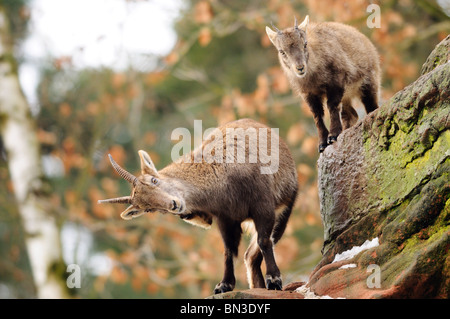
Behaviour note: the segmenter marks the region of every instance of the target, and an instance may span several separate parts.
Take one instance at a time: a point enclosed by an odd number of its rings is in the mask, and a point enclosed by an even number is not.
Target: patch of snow
[[[316,295],[312,290],[311,292],[310,288],[305,285],[298,287],[295,291],[302,294],[304,297],[304,299],[333,299],[333,298],[327,295],[322,296]],[[339,299],[346,299],[344,298],[336,298]]]
[[[353,263],[351,264],[347,264],[340,267],[339,269],[345,269],[352,268],[356,268],[357,266],[357,265]]]
[[[351,259],[361,252],[365,250],[379,246],[379,240],[377,236],[376,238],[375,238],[371,240],[367,240],[360,246],[355,246],[348,250],[336,255],[332,263],[345,260],[349,260]]]

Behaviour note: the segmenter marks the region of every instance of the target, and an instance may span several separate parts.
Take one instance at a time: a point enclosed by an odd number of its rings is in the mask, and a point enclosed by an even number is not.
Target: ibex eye
[[[284,51],[280,50],[280,52],[279,50],[280,54],[282,54],[284,57],[286,54]]]
[[[159,183],[157,182],[159,182],[157,178],[153,177],[151,179],[151,183],[155,185]]]
[[[304,46],[306,48],[308,43],[306,40]]]

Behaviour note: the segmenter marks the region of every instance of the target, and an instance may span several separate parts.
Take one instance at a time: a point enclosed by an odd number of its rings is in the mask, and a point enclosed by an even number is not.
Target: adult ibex
[[[278,51],[280,63],[291,84],[292,89],[304,99],[311,109],[319,135],[319,152],[323,151],[328,145],[334,143],[342,130],[350,127],[358,120],[358,114],[352,106],[352,98],[357,97],[363,102],[366,112],[370,113],[378,107],[378,96],[380,84],[380,74],[379,57],[376,49],[368,38],[351,26],[333,22],[315,23],[309,24],[309,15],[299,26],[296,19],[293,27],[280,31],[275,26],[276,32],[266,26],[266,32],[269,38]],[[323,103],[326,98],[330,117],[330,133],[323,122]],[[341,112],[338,111],[342,101]],[[343,126],[340,117],[342,117]]]
[[[245,259],[250,287],[274,289],[282,289],[282,284],[280,272],[274,257],[273,246],[282,236],[295,201],[298,187],[296,167],[286,144],[268,127],[252,120],[245,119],[229,123],[214,130],[198,148],[158,171],[146,151],[139,151],[142,176],[136,177],[122,168],[110,157],[111,163],[120,176],[132,184],[133,188],[131,196],[98,201],[102,203],[126,203],[131,205],[120,216],[126,220],[146,213],[158,211],[172,213],[193,224],[207,228],[216,220],[225,245],[225,269],[223,279],[215,288],[214,293],[220,293],[233,290],[235,285],[233,259],[238,253],[238,247],[241,236],[241,223],[251,220],[254,224],[256,232],[245,254]],[[260,267],[264,257],[267,269],[265,282]],[[278,164],[268,166],[268,157]]]

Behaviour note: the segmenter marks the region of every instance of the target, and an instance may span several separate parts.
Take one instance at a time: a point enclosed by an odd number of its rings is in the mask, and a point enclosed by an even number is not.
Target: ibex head
[[[309,55],[307,48],[307,41],[306,32],[309,22],[309,16],[306,16],[303,22],[299,26],[295,17],[294,27],[281,31],[272,25],[277,32],[266,26],[266,32],[270,40],[279,52],[280,59],[284,65],[294,73],[297,77],[302,78],[307,74],[307,66]]]
[[[180,197],[175,187],[169,182],[160,177],[148,153],[140,149],[139,154],[141,161],[141,176],[137,177],[127,171],[118,165],[113,159],[111,155],[108,155],[111,163],[113,167],[119,175],[130,183],[133,187],[131,195],[122,197],[103,200],[99,200],[98,203],[123,203],[132,204],[126,210],[121,213],[121,217],[126,220],[129,220],[145,213],[159,211],[180,214],[184,212],[185,208],[184,200]]]

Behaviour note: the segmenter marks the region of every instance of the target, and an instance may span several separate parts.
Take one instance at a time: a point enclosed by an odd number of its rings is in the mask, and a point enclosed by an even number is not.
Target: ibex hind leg
[[[244,256],[245,264],[246,264],[248,281],[251,288],[265,288],[265,283],[263,275],[261,269],[261,265],[263,260],[263,256],[257,242],[257,234],[255,234],[252,239],[250,244]],[[275,225],[272,232],[271,238],[274,246],[282,236],[286,228],[287,223],[291,214],[293,205],[293,201],[290,205],[282,207],[280,213],[276,215],[276,220]],[[291,197],[295,199],[295,194]]]
[[[280,239],[284,233],[294,205],[297,192],[297,189],[292,196],[292,200],[291,201],[288,205],[283,207],[281,211],[276,217],[276,222],[272,232],[272,240],[275,245]]]
[[[257,233],[257,243],[260,249],[266,265],[266,285],[269,290],[282,290],[282,282],[280,272],[275,260],[271,235],[275,224],[275,214],[274,209],[270,209],[270,207],[261,203],[258,212],[252,216],[257,216],[254,220],[255,226]]]
[[[257,242],[257,234],[254,234],[251,241],[249,246],[244,255],[244,259],[247,271],[247,277],[249,284],[250,288],[265,288],[265,284],[264,277],[261,270],[261,265],[263,260],[263,256]]]
[[[376,85],[372,83],[368,83],[363,85],[360,90],[360,94],[361,100],[364,105],[365,109],[367,113],[368,114],[378,108],[378,89]]]
[[[341,116],[343,128],[343,130],[347,129],[354,125],[358,120],[358,114],[356,111],[352,106],[351,99],[343,99],[342,103]]]

